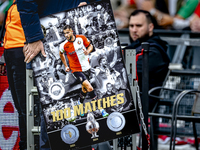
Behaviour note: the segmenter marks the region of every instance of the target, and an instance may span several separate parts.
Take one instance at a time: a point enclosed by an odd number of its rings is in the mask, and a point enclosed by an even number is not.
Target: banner
[[[135,108],[132,97],[125,67],[123,60],[119,39],[113,15],[111,6],[109,1],[101,1],[48,16],[41,19],[41,24],[45,37],[43,41],[46,55],[47,54],[46,58],[39,54],[34,60],[32,64],[36,83],[39,93],[42,110],[45,118],[47,131],[49,137],[51,150],[74,149],[85,147],[94,144],[139,132],[139,127]]]
[[[18,113],[14,106],[14,103],[11,94],[10,90],[8,90],[9,87],[7,79],[7,76],[0,76],[0,119],[0,150],[19,150],[19,143],[20,139],[19,134],[18,115]],[[3,53],[3,49],[1,47],[0,50],[0,58]]]

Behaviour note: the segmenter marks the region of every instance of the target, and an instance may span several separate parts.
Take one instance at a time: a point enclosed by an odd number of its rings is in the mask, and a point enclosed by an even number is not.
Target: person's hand
[[[70,71],[70,69],[67,65],[67,67],[65,67],[65,71],[68,72]]]
[[[127,12],[125,11],[120,10],[116,10],[114,11],[114,15],[116,22],[116,24],[118,29],[127,28],[128,26],[129,21],[128,18],[129,16]],[[99,17],[98,20],[100,17],[100,15],[96,16]]]
[[[89,52],[87,50],[83,49],[83,51],[85,55],[89,55]]]
[[[149,11],[153,8],[154,8],[154,5],[152,0],[144,0],[141,5],[143,11],[144,10]]]
[[[25,58],[24,62],[29,63],[40,51],[45,58],[46,56],[44,49],[43,44],[41,40],[38,41],[32,43],[28,43],[28,45],[25,45],[23,49],[23,51]]]
[[[79,7],[84,5],[88,5],[87,4],[86,2],[82,2],[77,6]]]
[[[174,21],[173,17],[172,17],[169,15],[161,13],[159,13],[157,17],[156,16],[157,21],[160,26],[168,26],[173,24],[173,19]]]
[[[6,69],[4,65],[2,64],[0,64],[0,76],[2,76],[6,75]]]
[[[199,32],[200,32],[200,19],[196,19],[195,21],[191,22],[191,23],[190,27],[192,31]]]

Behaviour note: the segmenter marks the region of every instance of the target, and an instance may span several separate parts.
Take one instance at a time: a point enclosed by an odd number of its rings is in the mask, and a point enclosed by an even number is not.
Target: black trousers
[[[26,149],[27,134],[26,133],[26,64],[24,61],[23,47],[21,47],[19,48],[5,49],[4,54],[5,59],[6,63],[7,76],[9,85],[14,103],[15,107],[16,108],[18,112],[20,137],[20,143],[19,141],[20,150]]]

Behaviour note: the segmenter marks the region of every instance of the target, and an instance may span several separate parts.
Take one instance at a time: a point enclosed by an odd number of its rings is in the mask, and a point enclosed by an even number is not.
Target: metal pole
[[[27,150],[34,150],[34,136],[32,132],[32,130],[34,126],[34,100],[33,100],[34,98],[32,94],[31,90],[33,86],[33,79],[32,72],[34,71],[27,69],[26,72],[26,96],[27,102],[26,100],[26,105],[27,111],[26,109],[27,115],[26,113],[27,121]]]
[[[134,81],[136,78],[136,50],[134,49],[126,49],[125,54],[125,58],[126,58],[125,60],[127,72],[130,85],[131,91],[133,98],[135,106],[137,105],[136,102],[136,87]],[[136,150],[136,134],[133,134],[132,137],[132,150]]]
[[[117,150],[118,148],[118,139],[113,139],[113,150]]]
[[[142,71],[142,106],[144,117],[144,121],[146,125],[146,126],[148,130],[148,116],[149,100],[148,94],[149,86],[149,66],[148,62],[149,48],[149,43],[145,42],[143,42],[142,45],[143,54]],[[148,150],[148,144],[147,139],[145,134],[142,129],[142,149],[144,150]]]

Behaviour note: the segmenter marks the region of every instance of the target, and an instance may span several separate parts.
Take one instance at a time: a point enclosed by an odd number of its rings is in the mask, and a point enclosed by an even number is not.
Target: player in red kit
[[[67,40],[60,44],[60,57],[65,67],[65,69],[67,72],[71,70],[73,74],[82,85],[82,89],[80,95],[80,101],[82,104],[87,94],[87,92],[92,100],[97,100],[97,96],[92,86],[89,81],[90,75],[90,69],[91,67],[89,61],[89,55],[92,51],[93,50],[93,46],[87,38],[83,35],[74,35],[73,32],[72,28],[70,25],[66,25],[63,29],[64,34]],[[108,112],[107,114],[104,109],[102,109],[100,110],[103,117],[104,117],[108,116]],[[65,57],[64,52],[66,52],[69,63],[69,67],[67,64]]]

